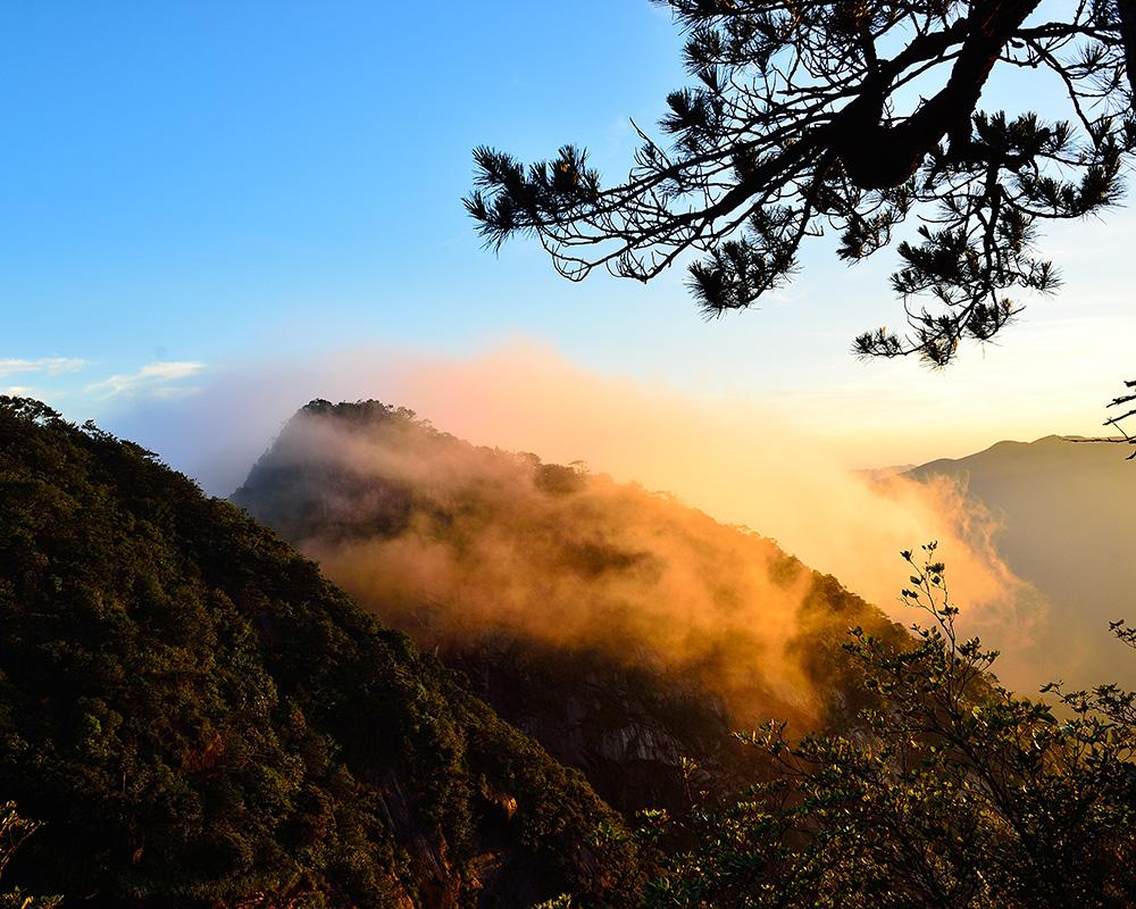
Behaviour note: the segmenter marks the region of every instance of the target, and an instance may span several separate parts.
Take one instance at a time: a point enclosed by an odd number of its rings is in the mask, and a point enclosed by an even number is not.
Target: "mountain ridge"
[[[963,458],[933,460],[906,473],[920,482],[942,477],[958,483],[968,497],[995,518],[994,544],[1015,573],[1038,588],[1049,603],[1036,641],[1032,642],[1035,660],[1050,672],[1076,685],[1092,685],[1102,680],[1102,674],[1127,686],[1136,685],[1136,672],[1108,633],[1108,623],[1129,612],[1127,601],[1136,584],[1136,563],[1130,557],[1130,542],[1136,529],[1136,474],[1125,446],[1106,441],[1080,440],[1053,434],[1028,442],[1005,440]]]
[[[0,792],[43,826],[7,868],[7,880],[30,893],[61,893],[94,906],[241,906],[520,907],[567,892],[598,904],[634,903],[645,868],[621,821],[574,770],[565,769],[471,694],[437,661],[416,651],[404,634],[381,627],[321,575],[315,565],[225,501],[205,498],[191,481],[161,465],[149,452],[88,426],[77,428],[37,401],[0,397],[0,759]]]
[[[626,810],[661,805],[679,810],[690,802],[685,758],[693,758],[723,792],[753,773],[748,753],[735,748],[732,732],[772,719],[789,719],[797,732],[839,722],[863,696],[841,651],[849,628],[859,623],[884,636],[903,636],[883,614],[754,533],[723,525],[673,499],[570,466],[543,463],[537,456],[474,446],[418,420],[413,413],[373,401],[334,404],[317,399],[298,411],[254,466],[233,500],[312,556],[359,600],[470,677],[476,692],[565,763],[582,768],[605,799]]]

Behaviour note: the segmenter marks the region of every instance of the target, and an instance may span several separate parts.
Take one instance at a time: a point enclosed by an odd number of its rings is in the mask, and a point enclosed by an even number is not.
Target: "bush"
[[[697,811],[682,824],[697,845],[671,860],[667,875],[653,885],[651,906],[752,907],[1116,907],[1136,905],[1136,696],[1106,684],[1092,691],[1066,692],[1054,684],[1055,706],[1013,695],[990,672],[998,656],[975,639],[960,639],[943,567],[931,543],[920,558],[903,553],[913,572],[902,597],[931,620],[914,628],[914,643],[902,648],[854,630],[848,648],[878,700],[845,735],[787,739],[784,726],[774,724],[743,738],[767,756],[777,772],[726,811]],[[1113,630],[1124,643],[1136,647],[1136,632],[1119,622]]]

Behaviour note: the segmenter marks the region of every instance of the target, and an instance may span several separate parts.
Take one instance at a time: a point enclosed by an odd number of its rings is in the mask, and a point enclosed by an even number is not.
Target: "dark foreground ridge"
[[[575,771],[567,770],[453,681],[452,673],[359,609],[309,562],[227,502],[209,498],[146,451],[89,427],[77,428],[36,402],[0,396],[0,800],[14,799],[23,815],[44,822],[7,869],[4,885],[66,896],[66,906],[524,906],[570,891],[597,905],[634,901],[640,879],[639,860],[618,819]]]

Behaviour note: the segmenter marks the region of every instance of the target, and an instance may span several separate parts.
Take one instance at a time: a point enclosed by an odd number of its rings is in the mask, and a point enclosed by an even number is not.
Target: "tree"
[[[1136,436],[1131,435],[1124,427],[1124,422],[1136,415],[1136,407],[1132,406],[1136,399],[1136,380],[1129,380],[1125,384],[1129,392],[1115,398],[1109,403],[1108,407],[1130,407],[1125,412],[1115,414],[1105,421],[1105,426],[1110,426],[1121,434],[1122,438],[1118,440],[1130,445],[1136,445]],[[1136,450],[1128,456],[1128,460],[1136,459]]]
[[[670,142],[665,146],[637,127],[642,143],[626,181],[605,186],[582,148],[566,144],[554,158],[528,166],[489,146],[475,149],[476,187],[464,201],[488,246],[496,248],[516,233],[538,238],[563,276],[580,281],[599,265],[616,275],[648,282],[689,252],[703,254],[689,265],[691,290],[708,316],[746,307],[793,275],[801,242],[831,229],[839,234],[838,256],[854,263],[891,244],[901,224],[917,226],[896,246],[900,261],[891,286],[902,297],[908,327],[901,334],[882,327],[855,339],[860,355],[893,357],[913,353],[938,366],[950,361],[962,339],[989,340],[1021,310],[1015,291],[1049,292],[1058,285],[1058,273],[1033,249],[1038,221],[1082,218],[1119,202],[1123,158],[1136,147],[1132,82],[1136,75],[1136,0],[1078,0],[1054,21],[1038,16],[1039,0],[855,0],[654,0],[669,7],[686,33],[684,60],[697,85],[670,93],[660,127]],[[1035,112],[1012,116],[979,108],[984,85],[999,67],[1050,72],[1066,94],[1071,122],[1044,122]]]
[[[774,772],[730,810],[697,812],[682,822],[693,849],[670,860],[669,873],[654,886],[651,905],[661,907],[945,907],[1123,907],[1136,902],[1136,695],[1105,684],[1091,691],[1066,692],[1052,685],[1063,711],[1010,693],[990,673],[998,654],[958,635],[944,567],[929,544],[921,561],[904,552],[913,574],[903,598],[931,618],[927,626],[915,625],[912,645],[901,649],[854,630],[849,648],[879,700],[847,734],[790,741],[777,723],[742,738],[767,755]],[[1116,621],[1112,630],[1122,642],[1136,649],[1136,630]]]
[[[1136,416],[1136,407],[1132,406],[1136,399],[1136,380],[1129,380],[1124,383],[1129,392],[1117,396],[1108,403],[1108,408],[1129,408],[1125,410],[1113,411],[1103,424],[1107,428],[1111,429],[1114,434],[1102,437],[1078,438],[1070,439],[1074,442],[1105,442],[1136,446],[1136,435],[1131,434],[1126,428],[1126,423]],[[1125,459],[1136,460],[1136,449]]]

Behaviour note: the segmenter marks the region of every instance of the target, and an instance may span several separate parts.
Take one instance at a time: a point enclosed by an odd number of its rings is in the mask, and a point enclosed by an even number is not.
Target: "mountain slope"
[[[566,770],[455,683],[451,672],[416,652],[404,636],[381,628],[320,575],[316,567],[227,503],[210,499],[141,449],[89,428],[78,429],[35,402],[0,397],[0,800],[15,799],[24,815],[46,822],[8,868],[10,883],[99,906],[524,906],[567,890],[610,904],[633,900],[639,880],[638,860],[615,817],[576,772]]]
[[[1136,685],[1136,674],[1124,651],[1108,634],[1107,621],[1136,616],[1131,594],[1136,588],[1136,562],[1131,551],[1136,535],[1136,470],[1121,446],[1098,442],[1074,442],[1055,435],[1029,443],[1005,441],[966,458],[936,460],[910,471],[913,478],[948,477],[962,484],[970,495],[990,510],[1001,525],[994,538],[998,549],[1017,574],[1035,585],[1050,602],[1049,613],[1041,618],[1033,648],[1050,672],[1080,686],[1111,678],[1128,686]]]
[[[838,724],[861,695],[841,648],[849,628],[859,624],[883,636],[900,634],[881,613],[755,534],[721,524],[664,496],[524,455],[477,447],[436,430],[407,412],[372,401],[337,405],[315,400],[290,421],[232,499],[308,553],[362,603],[467,674],[476,692],[566,763],[582,768],[603,797],[625,810],[652,805],[682,806],[692,784],[684,757],[695,758],[720,791],[750,774],[749,753],[737,747],[729,732],[774,718],[790,720],[794,731]]]

